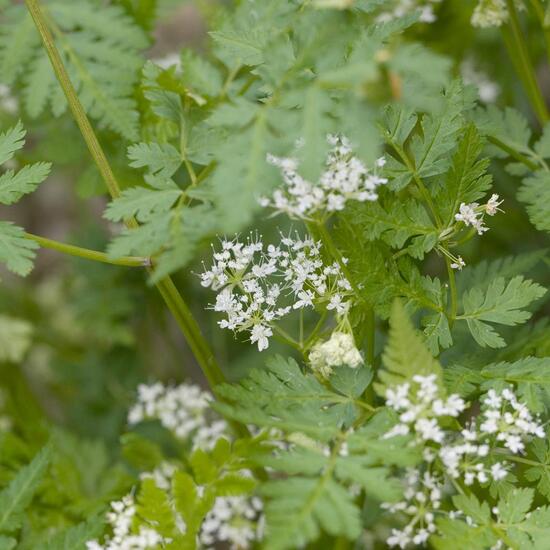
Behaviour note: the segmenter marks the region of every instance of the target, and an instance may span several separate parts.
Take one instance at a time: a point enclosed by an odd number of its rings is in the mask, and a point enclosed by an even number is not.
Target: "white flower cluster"
[[[220,543],[228,544],[231,550],[244,550],[250,548],[254,542],[260,540],[263,536],[263,517],[262,513],[263,507],[262,502],[258,497],[247,498],[240,496],[232,497],[218,497],[202,524],[199,539],[203,548],[218,548]]]
[[[420,473],[416,468],[408,468],[405,477],[404,500],[394,503],[382,503],[381,507],[392,513],[402,512],[411,518],[405,527],[401,529],[394,528],[386,541],[389,547],[399,547],[403,549],[410,544],[423,545],[436,530],[435,521],[435,513],[440,509],[443,483],[429,472]]]
[[[484,223],[484,215],[494,216],[498,212],[503,212],[499,207],[503,201],[499,199],[499,194],[493,194],[485,205],[481,205],[475,202],[469,204],[461,203],[459,207],[459,212],[455,214],[455,220],[462,223],[466,226],[470,226],[476,229],[478,235],[481,235],[490,229]],[[460,255],[456,257],[446,250],[445,253],[452,261],[451,268],[461,270],[466,264]]]
[[[459,212],[455,216],[455,220],[463,222],[466,226],[470,226],[474,227],[479,235],[481,235],[490,229],[483,224],[484,213],[490,216],[494,216],[497,212],[502,211],[499,207],[503,201],[499,200],[499,195],[494,193],[485,205],[480,205],[475,202],[470,204],[460,203]]]
[[[377,19],[378,22],[388,22],[398,18],[403,17],[411,13],[419,11],[420,15],[419,20],[425,23],[432,23],[436,21],[436,16],[434,12],[434,5],[440,3],[442,0],[397,0],[389,10],[387,9],[380,14]]]
[[[299,161],[293,158],[284,158],[268,155],[267,161],[280,169],[285,187],[276,190],[271,197],[262,197],[258,200],[261,206],[273,208],[278,213],[285,213],[294,218],[310,220],[319,212],[332,212],[344,209],[347,201],[354,200],[361,202],[378,199],[377,188],[388,180],[378,175],[378,169],[384,166],[386,160],[382,157],[377,160],[373,169],[369,169],[353,153],[349,140],[343,136],[329,135],[327,139],[332,148],[328,154],[325,168],[317,184],[309,182],[299,174]]]
[[[445,438],[445,433],[439,424],[439,417],[456,417],[465,410],[466,405],[462,398],[455,394],[450,395],[445,401],[439,397],[439,388],[436,383],[436,376],[433,374],[428,376],[418,375],[413,376],[413,384],[407,383],[386,390],[386,405],[400,413],[399,418],[400,422],[384,435],[384,438],[389,438],[399,435],[415,434],[417,443],[431,441],[441,444]]]
[[[172,387],[167,387],[160,383],[149,385],[142,384],[138,386],[137,402],[130,410],[128,416],[128,424],[133,425],[148,419],[158,419],[165,428],[173,432],[178,439],[185,440],[191,438],[195,448],[211,449],[219,438],[227,433],[227,426],[226,422],[213,416],[209,405],[213,396],[196,385],[184,384]]]
[[[309,354],[309,360],[312,370],[318,373],[324,378],[328,378],[332,373],[334,367],[345,366],[356,368],[363,363],[363,359],[354,342],[353,335],[344,332],[334,331],[329,340],[317,342],[312,348]]]
[[[87,541],[86,546],[87,550],[138,550],[155,549],[169,542],[153,529],[149,527],[140,526],[137,533],[133,532],[133,526],[136,509],[134,499],[131,495],[127,495],[120,501],[111,502],[111,510],[107,515],[107,520],[111,527],[113,532],[112,537],[107,537],[102,545],[97,540]]]
[[[386,390],[386,405],[399,412],[399,422],[382,437],[387,438],[410,434],[414,436],[414,444],[422,447],[425,464],[430,469],[439,468],[446,477],[455,480],[461,479],[466,486],[477,482],[483,484],[504,479],[508,474],[506,461],[494,461],[491,451],[503,445],[504,449],[513,454],[522,453],[525,449],[525,440],[534,437],[546,437],[542,426],[533,416],[525,404],[519,402],[513,391],[507,387],[500,392],[491,389],[482,400],[482,410],[468,428],[459,431],[446,428],[444,417],[458,417],[466,408],[464,401],[454,393],[445,399],[441,398],[435,375],[425,376],[415,375],[412,384],[406,383]],[[394,504],[386,504],[382,506],[390,511],[401,511],[416,518],[418,502],[429,502],[429,506],[424,506],[423,513],[439,508],[440,492],[444,483],[440,482],[433,496],[422,495],[408,488],[405,493],[405,501]],[[411,543],[420,545],[435,528],[428,526],[420,531],[415,518],[402,530],[394,529],[388,541],[389,545],[404,548]],[[416,484],[421,477],[420,471],[409,471],[408,475]],[[431,474],[425,472],[424,476],[432,482],[430,486],[435,486]]]
[[[460,68],[462,77],[465,84],[471,84],[477,88],[480,100],[486,104],[494,103],[500,94],[500,86],[489,78],[485,73],[476,68],[472,59],[467,59],[462,63]]]
[[[489,27],[498,27],[508,20],[508,11],[505,0],[479,0],[474,10],[471,20],[471,24],[476,27],[486,28]]]
[[[144,472],[140,473],[140,480],[152,479],[157,487],[164,490],[168,490],[171,486],[172,478],[174,474],[177,469],[177,465],[167,462],[163,462],[154,470],[150,472]]]
[[[505,447],[515,454],[524,452],[524,439],[529,436],[544,438],[545,432],[541,424],[536,421],[526,405],[518,401],[516,396],[511,389],[507,388],[498,393],[490,389],[483,401],[484,408],[481,414],[481,419],[479,427],[479,432],[495,437],[497,442],[503,442]]]
[[[273,324],[293,311],[322,304],[329,310],[333,310],[340,315],[346,314],[350,305],[351,285],[342,273],[338,263],[325,264],[320,254],[321,244],[308,237],[303,239],[297,238],[283,237],[280,246],[269,245],[265,247],[260,238],[250,239],[245,242],[223,240],[221,252],[214,252],[214,264],[201,274],[202,285],[218,292],[213,309],[218,312],[225,313],[227,317],[219,322],[220,327],[239,332],[249,332],[251,343],[256,343],[260,351],[265,350],[273,333]]]

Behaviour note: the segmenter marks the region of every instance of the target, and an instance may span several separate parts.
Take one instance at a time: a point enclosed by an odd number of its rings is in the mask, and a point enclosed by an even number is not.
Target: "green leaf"
[[[262,494],[270,499],[265,508],[267,523],[267,537],[265,548],[271,550],[280,550],[300,547],[317,538],[323,529],[333,536],[343,536],[355,541],[361,531],[360,511],[353,502],[353,498],[349,491],[343,488],[331,479],[320,478],[313,479],[296,476],[285,480],[270,481],[264,484],[261,489]]]
[[[381,239],[393,248],[401,249],[406,248],[413,257],[420,259],[437,244],[438,232],[424,206],[419,202],[413,199],[407,199],[396,203],[392,196],[387,205],[379,201],[369,202],[355,206],[353,210],[357,223],[361,224],[364,236],[370,240]],[[409,241],[408,246],[404,245]]]
[[[463,296],[464,314],[457,316],[457,319],[466,321],[473,337],[481,345],[496,348],[506,345],[503,339],[487,322],[513,326],[522,323],[529,319],[533,313],[523,309],[544,295],[546,291],[543,287],[529,280],[525,280],[522,276],[516,276],[506,283],[504,277],[499,277],[491,282],[485,292],[476,287],[466,292]]]
[[[530,271],[542,261],[547,255],[547,250],[542,249],[515,255],[502,257],[491,261],[484,260],[473,266],[469,265],[460,272],[458,272],[456,280],[459,293],[460,294],[469,289],[475,287],[486,290],[495,278],[500,276],[508,279],[520,275],[524,275]]]
[[[507,493],[505,497],[499,500],[498,505],[499,516],[503,523],[515,524],[524,520],[531,507],[534,496],[534,490],[529,488],[517,488]]]
[[[18,121],[16,125],[13,127],[0,134],[0,164],[3,164],[7,161],[13,158],[15,151],[19,150],[24,146],[26,131],[23,127],[21,121]]]
[[[550,123],[546,123],[543,128],[542,134],[539,140],[535,143],[534,148],[535,152],[540,156],[544,158],[550,158]]]
[[[187,86],[201,94],[213,97],[217,96],[221,92],[223,84],[222,76],[218,68],[200,56],[195,53],[190,49],[184,49],[181,54],[182,80]]]
[[[530,155],[531,151],[529,145],[531,137],[531,131],[527,119],[518,111],[512,108],[508,107],[502,111],[492,104],[485,109],[477,108],[472,115],[476,122],[477,127],[481,133],[496,139],[511,149],[524,154]],[[508,156],[500,149],[493,151],[499,156]]]
[[[265,368],[254,370],[239,384],[218,386],[218,393],[225,400],[215,405],[222,413],[245,423],[252,422],[260,426],[273,426],[288,432],[301,432],[320,440],[328,440],[338,432],[341,423],[349,419],[350,408],[355,411],[354,399],[350,397],[331,391],[318,381],[312,373],[303,374],[295,360],[276,356],[268,361]]]
[[[46,542],[37,546],[35,550],[80,550],[85,547],[86,542],[96,538],[103,532],[103,520],[101,516],[93,517],[86,521],[69,528],[63,531],[51,538]]]
[[[136,140],[138,136],[138,115],[134,92],[142,62],[140,52],[148,46],[148,40],[145,34],[126,13],[122,6],[108,5],[99,10],[93,2],[78,0],[70,2],[55,0],[48,4],[48,12],[56,26],[56,32],[63,47],[58,49],[86,112],[103,127],[113,130],[128,140]],[[24,10],[8,10],[2,22],[0,45],[0,58],[4,66],[8,65],[9,85],[23,73],[24,105],[31,116],[38,117],[48,105],[57,117],[67,109],[67,102],[58,84],[52,76],[53,71],[30,19]],[[10,56],[24,62],[24,69],[13,67]],[[23,38],[20,33],[32,36]]]
[[[169,178],[175,173],[182,163],[181,155],[175,147],[168,143],[157,143],[153,142],[145,143],[132,144],[128,149],[128,157],[131,161],[130,166],[136,168],[146,167],[151,174],[157,174],[161,177]]]
[[[17,172],[13,170],[9,170],[0,176],[0,203],[7,205],[16,203],[23,195],[28,194],[34,191],[40,183],[44,181],[49,174],[51,167],[51,163],[40,162],[34,164],[25,166]]]
[[[137,499],[137,512],[146,522],[155,525],[155,530],[163,536],[170,537],[176,529],[174,516],[167,493],[158,487],[153,479],[148,478],[142,481],[140,490]]]
[[[35,242],[26,238],[24,230],[10,222],[4,222],[0,221],[0,262],[5,263],[8,269],[14,273],[23,276],[27,276],[33,267],[33,261],[35,257],[35,251],[40,246]]]
[[[436,359],[430,353],[421,335],[415,329],[400,302],[395,300],[390,318],[390,329],[388,341],[383,356],[384,369],[379,370],[378,375],[381,382],[374,385],[378,394],[384,396],[387,388],[410,381],[415,374],[425,375],[436,374],[437,382],[442,388],[442,368]]]
[[[447,349],[452,345],[453,341],[450,330],[449,322],[445,313],[439,312],[426,316],[422,318],[422,325],[425,327],[423,332],[426,339],[426,344],[433,355],[437,355],[440,349]]]
[[[0,315],[0,362],[8,362],[19,363],[23,358],[28,349],[31,344],[33,331],[32,325],[26,321],[3,315]]]
[[[161,449],[154,443],[136,433],[128,433],[123,435],[121,439],[122,447],[122,453],[125,459],[134,467],[142,471],[152,471],[162,463],[164,459]]]
[[[257,115],[259,107],[256,103],[250,101],[242,97],[236,97],[229,103],[223,103],[215,109],[206,122],[213,127],[221,126],[231,128],[241,128],[249,124]]]
[[[265,46],[267,39],[266,35],[261,28],[251,28],[247,30],[226,29],[228,30],[213,31],[209,33],[213,40],[224,49],[224,56],[234,59],[234,63],[240,63],[251,66],[260,65],[263,60],[263,47]]]
[[[447,170],[449,162],[448,157],[450,152],[456,145],[459,131],[463,122],[462,113],[465,107],[463,89],[459,83],[455,82],[445,91],[442,108],[432,114],[425,114],[421,121],[422,136],[414,135],[411,140],[411,151],[413,155],[415,166],[415,172],[419,177],[423,178],[440,174]]]
[[[104,214],[105,218],[111,221],[121,221],[135,216],[139,222],[143,222],[150,221],[155,214],[166,213],[182,195],[182,192],[175,184],[168,189],[160,190],[156,189],[152,190],[144,187],[133,187],[122,192],[121,196],[113,200],[108,206]]]
[[[530,221],[538,230],[545,231],[550,231],[550,172],[544,171],[538,171],[531,176],[524,179],[517,195],[519,200],[527,205],[526,208]]]
[[[344,395],[348,396],[353,399],[359,398],[364,392],[371,382],[373,377],[373,370],[368,366],[362,366],[357,368],[342,367],[336,368],[330,378],[330,382],[333,388]]]
[[[10,482],[8,486],[0,493],[0,532],[12,532],[18,529],[22,524],[23,515],[27,506],[29,505],[39,485],[43,479],[47,467],[50,461],[52,451],[50,447],[46,446],[34,457],[30,464],[20,469],[16,475]]]
[[[490,163],[488,159],[477,160],[484,146],[474,125],[470,123],[461,137],[458,148],[453,156],[451,167],[446,176],[445,181],[436,203],[446,226],[454,222],[454,216],[461,203],[469,204],[482,198],[491,185],[492,176],[485,173]]]
[[[485,390],[495,386],[497,381],[500,386],[514,384],[520,397],[533,412],[544,412],[550,397],[550,358],[527,357],[512,363],[501,362],[484,367],[479,374],[484,381],[481,387]]]
[[[524,472],[525,479],[532,483],[537,481],[537,489],[541,494],[547,498],[550,498],[550,447],[547,440],[535,438],[528,448],[529,455],[535,455],[530,457],[531,460],[539,462],[540,463],[529,468]]]
[[[454,505],[466,515],[471,517],[474,522],[482,525],[490,523],[491,519],[491,513],[489,505],[485,502],[481,502],[472,494],[468,495],[463,494],[459,495],[455,495],[452,499]]]

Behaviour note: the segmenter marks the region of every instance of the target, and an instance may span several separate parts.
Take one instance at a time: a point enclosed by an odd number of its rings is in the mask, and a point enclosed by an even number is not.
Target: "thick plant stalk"
[[[121,193],[119,185],[88,118],[80,102],[60,56],[39,4],[38,0],[25,0],[27,6],[42,40],[45,49],[52,64],[54,71],[67,99],[71,111],[93,158],[112,198],[118,198]],[[177,322],[208,382],[215,394],[215,386],[225,381],[225,377],[189,308],[169,276],[156,283],[157,288]],[[126,225],[130,228],[135,228],[138,224],[134,218],[127,220]]]
[[[550,118],[545,101],[537,81],[521,28],[516,8],[513,0],[507,0],[507,6],[509,14],[509,23],[503,27],[503,36],[510,56],[517,72],[522,82],[535,114],[541,125],[544,125]]]
[[[151,266],[151,259],[144,257],[125,256],[120,258],[114,259],[109,256],[105,253],[68,244],[29,233],[25,233],[25,237],[38,243],[41,247],[53,250],[73,256],[98,262],[114,265],[130,267],[147,267]]]

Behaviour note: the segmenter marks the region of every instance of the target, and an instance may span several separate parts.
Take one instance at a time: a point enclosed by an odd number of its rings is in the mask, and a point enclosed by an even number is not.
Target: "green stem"
[[[539,169],[539,165],[528,158],[497,138],[493,136],[488,136],[487,138],[489,142],[506,152],[510,156],[518,161],[522,163],[530,169],[534,171]]]
[[[429,192],[417,172],[416,168],[405,151],[400,145],[393,141],[389,142],[397,153],[404,164],[411,173],[414,181],[418,189],[429,209],[437,227],[442,228],[442,221],[433,202]]]
[[[312,331],[304,342],[303,347],[304,353],[307,353],[314,342],[319,332],[323,326],[326,320],[327,316],[327,312],[323,311],[320,317]]]
[[[283,329],[276,325],[272,325],[275,332],[275,336],[279,339],[284,343],[292,347],[298,351],[302,353],[304,352],[302,345],[297,341]]]
[[[455,319],[457,315],[457,292],[455,274],[454,270],[451,266],[451,260],[446,256],[444,256],[445,261],[447,269],[449,281],[450,297],[450,308],[449,315],[448,319],[450,328],[452,328]]]
[[[539,21],[543,30],[544,35],[545,39],[545,43],[547,52],[547,56],[550,62],[550,27],[546,24],[545,19],[545,9],[542,3],[538,0],[531,0],[531,5],[532,9]]]
[[[147,267],[151,266],[151,262],[150,258],[142,257],[134,257],[126,256],[114,259],[104,253],[64,243],[29,233],[25,233],[25,237],[38,243],[43,248],[51,249],[69,255],[103,263],[121,266],[134,267]]]
[[[376,327],[374,311],[373,309],[369,309],[366,313],[366,334],[367,356],[367,361],[370,366],[374,369],[375,351],[375,335]]]
[[[52,64],[54,71],[67,99],[69,106],[83,137],[112,198],[119,197],[121,193],[120,188],[104,152],[74,89],[46,22],[38,0],[25,0],[30,14],[41,37],[45,49]],[[210,349],[199,327],[190,310],[170,278],[166,277],[156,284],[158,290],[178,323],[197,361],[214,392],[216,385],[225,382],[225,378]],[[130,229],[139,226],[134,218],[127,220],[126,224]],[[241,433],[247,429],[241,426]]]
[[[322,241],[333,258],[337,260],[344,275],[351,285],[358,299],[364,302],[359,290],[354,283],[346,264],[343,262],[342,257],[324,223],[318,222],[317,227]],[[375,334],[375,319],[373,307],[366,308],[367,317],[366,321],[367,325],[367,361],[374,371]],[[363,398],[373,403],[375,397],[372,386],[370,384],[365,391]]]
[[[545,101],[537,81],[533,67],[521,28],[514,0],[506,0],[509,17],[509,23],[502,28],[503,36],[505,42],[510,56],[518,74],[522,82],[533,109],[541,125],[548,121],[549,115]]]

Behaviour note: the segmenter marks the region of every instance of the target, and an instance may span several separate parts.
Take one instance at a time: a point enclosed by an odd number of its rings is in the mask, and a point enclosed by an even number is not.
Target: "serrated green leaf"
[[[449,225],[453,222],[453,218],[461,203],[469,204],[482,198],[490,186],[493,177],[486,173],[489,163],[488,159],[477,160],[484,146],[474,125],[470,123],[461,137],[458,148],[453,156],[452,164],[447,174],[441,191],[438,195],[437,205],[445,224]]]
[[[10,222],[4,222],[0,221],[0,262],[5,263],[8,269],[14,273],[23,276],[28,275],[33,267],[33,261],[35,257],[35,251],[40,246],[35,242],[26,238],[24,230]]]
[[[175,147],[168,143],[156,143],[154,142],[144,143],[143,142],[129,146],[128,151],[128,157],[130,161],[130,166],[136,168],[141,168],[146,167],[151,174],[157,174],[161,177],[170,178],[177,170],[182,162],[181,154]]]
[[[268,361],[265,368],[253,371],[239,384],[218,386],[218,394],[224,398],[224,402],[215,405],[222,413],[240,421],[253,422],[260,426],[273,426],[288,432],[301,432],[320,440],[328,440],[339,432],[339,425],[345,420],[349,419],[350,406],[355,410],[354,399],[332,391],[325,387],[311,374],[303,374],[294,359],[287,359],[277,356]]]
[[[14,153],[22,148],[25,142],[26,131],[23,127],[21,121],[18,121],[16,125],[13,127],[0,134],[0,164],[3,164],[7,161],[13,158]]]
[[[137,512],[146,522],[154,525],[157,532],[164,536],[169,537],[173,534],[176,529],[174,516],[167,493],[158,487],[153,479],[148,478],[142,481],[140,490],[137,499]]]
[[[527,488],[518,488],[511,491],[503,498],[498,501],[498,508],[499,516],[503,523],[515,524],[524,520],[531,507],[532,502],[534,497],[534,493],[533,489]]]
[[[103,532],[103,519],[99,516],[95,516],[86,521],[69,528],[63,531],[51,538],[46,542],[37,546],[35,550],[80,550],[85,547],[86,542],[96,538]]]
[[[222,76],[219,69],[202,57],[196,54],[191,49],[184,49],[180,55],[182,71],[182,79],[184,83],[192,89],[202,94],[213,97],[219,94],[223,85]]]
[[[267,523],[267,538],[264,548],[272,550],[280,550],[299,547],[317,538],[322,529],[334,536],[343,536],[354,541],[361,531],[360,513],[349,492],[330,479],[326,480],[322,477],[318,479],[311,479],[297,476],[286,480],[270,481],[262,486],[262,494],[270,499],[265,508]]]
[[[531,460],[535,463],[539,463],[530,467],[524,472],[525,479],[532,483],[537,481],[537,489],[541,494],[547,498],[550,498],[550,448],[548,442],[542,439],[535,438],[528,448],[528,453],[532,456]]]
[[[545,231],[550,231],[550,172],[544,171],[538,171],[531,176],[524,179],[517,195],[519,200],[527,205],[526,208],[530,221],[538,230]]]
[[[262,29],[250,29],[246,30],[226,29],[228,30],[213,31],[209,33],[214,41],[224,48],[224,55],[234,59],[234,63],[239,63],[252,66],[261,64],[263,60],[263,48],[266,43],[266,36]]]
[[[473,521],[479,524],[488,524],[491,520],[491,513],[489,505],[485,502],[481,502],[472,494],[468,495],[463,494],[459,495],[455,495],[452,499],[454,505],[466,515],[472,518]]]
[[[52,452],[51,447],[46,446],[34,457],[30,464],[21,468],[5,489],[0,494],[0,533],[3,532],[11,533],[21,526],[23,515],[26,508],[32,500],[34,494],[42,480],[48,465],[50,461]]]
[[[111,221],[121,221],[135,216],[139,222],[148,222],[157,215],[168,211],[182,195],[182,191],[174,184],[171,188],[162,190],[155,189],[153,190],[142,187],[134,187],[123,191],[120,197],[112,201],[107,207],[104,214],[105,218]]]
[[[33,192],[41,182],[45,180],[49,173],[51,168],[51,163],[40,162],[34,164],[28,165],[16,172],[13,170],[8,170],[0,176],[0,203],[7,205],[14,204],[24,195]]]
[[[525,280],[522,276],[517,276],[506,282],[503,277],[499,277],[491,282],[484,293],[480,288],[472,288],[463,295],[463,303],[464,313],[456,318],[460,320],[466,320],[471,333],[474,338],[481,346],[500,347],[504,346],[504,341],[487,322],[513,326],[524,322],[530,318],[533,313],[523,309],[544,295],[546,291],[543,287],[529,280]]]
[[[390,329],[388,341],[383,356],[384,369],[378,372],[380,383],[374,385],[378,395],[385,395],[385,390],[389,387],[408,382],[417,374],[422,375],[436,374],[437,382],[442,388],[443,372],[441,366],[429,351],[421,335],[415,329],[400,302],[395,300],[390,318]]]

